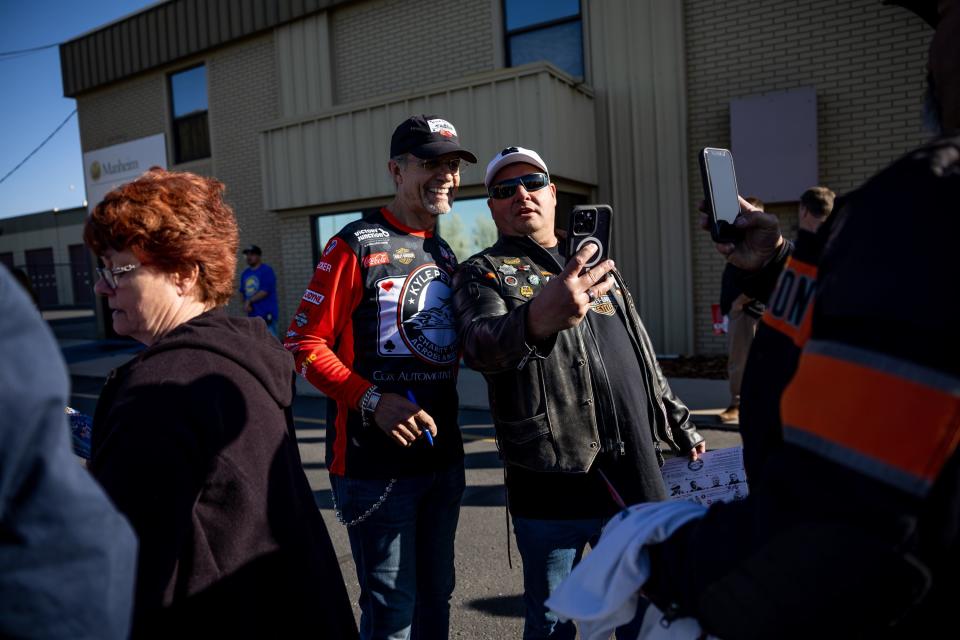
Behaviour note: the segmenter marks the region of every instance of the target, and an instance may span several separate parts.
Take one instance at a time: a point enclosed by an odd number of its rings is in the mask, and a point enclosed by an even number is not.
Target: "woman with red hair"
[[[90,470],[131,523],[140,540],[133,629],[134,637],[200,636],[283,637],[312,630],[333,638],[356,638],[356,628],[335,553],[302,468],[292,423],[293,359],[257,318],[230,317],[222,309],[232,294],[239,234],[232,209],[222,200],[223,184],[213,179],[155,168],[109,193],[86,220],[84,241],[104,262],[95,290],[107,299],[115,331],[144,343],[148,348],[110,375],[95,410]]]

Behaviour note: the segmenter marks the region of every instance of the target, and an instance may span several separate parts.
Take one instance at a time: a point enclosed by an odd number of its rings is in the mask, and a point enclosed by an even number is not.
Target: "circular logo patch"
[[[407,276],[400,295],[399,316],[400,335],[411,352],[423,361],[437,365],[450,365],[456,360],[458,350],[456,330],[451,301],[450,276],[434,264],[425,264],[416,268]]]

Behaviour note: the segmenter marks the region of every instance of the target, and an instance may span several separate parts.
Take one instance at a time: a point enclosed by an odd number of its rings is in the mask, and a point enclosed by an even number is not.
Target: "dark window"
[[[28,274],[40,308],[45,309],[58,305],[59,301],[57,281],[52,248],[25,250],[25,258]]]
[[[350,212],[344,212],[319,215],[313,217],[313,234],[314,254],[318,261],[320,255],[329,240],[346,225],[363,217],[363,212],[359,211],[352,211]]]
[[[210,157],[207,89],[205,65],[200,65],[169,75],[169,86],[173,124],[174,154],[175,164]]]
[[[71,279],[75,305],[83,306],[92,305],[94,301],[93,287],[95,283],[93,279],[89,251],[84,244],[69,245]]]
[[[14,258],[12,252],[2,252],[0,255],[0,262],[8,267],[12,271],[14,268]]]
[[[584,74],[583,63],[582,24],[579,0],[504,0],[504,15],[508,66],[515,66],[539,60],[546,60],[575,77],[582,78]]]

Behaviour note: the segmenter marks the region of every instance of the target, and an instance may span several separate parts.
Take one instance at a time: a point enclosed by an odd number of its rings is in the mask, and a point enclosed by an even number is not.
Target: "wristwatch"
[[[373,416],[381,398],[381,393],[376,385],[373,385],[366,390],[361,399],[360,403],[360,407],[364,425],[373,421]]]

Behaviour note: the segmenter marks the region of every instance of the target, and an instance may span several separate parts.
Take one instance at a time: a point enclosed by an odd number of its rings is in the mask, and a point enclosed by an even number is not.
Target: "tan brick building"
[[[615,257],[634,293],[660,352],[722,353],[724,341],[711,333],[710,305],[718,300],[722,262],[706,235],[697,230],[696,204],[702,197],[696,155],[701,146],[732,146],[739,160],[774,166],[778,158],[765,158],[765,140],[754,140],[750,158],[738,153],[737,136],[751,133],[732,127],[731,102],[806,88],[816,97],[811,148],[796,158],[820,182],[842,194],[925,137],[919,122],[928,31],[913,15],[873,0],[729,0],[567,0],[550,3],[552,15],[530,15],[521,0],[207,0],[169,0],[61,45],[65,95],[77,98],[82,146],[85,152],[161,133],[166,135],[168,167],[213,175],[223,181],[241,224],[241,243],[258,243],[279,276],[281,320],[284,327],[312,271],[318,249],[332,231],[362,208],[386,203],[392,194],[385,167],[391,129],[412,112],[441,113],[457,125],[462,142],[484,162],[505,145],[519,144],[542,151],[561,193],[562,216],[578,202],[609,202],[615,208]],[[486,234],[481,167],[467,168],[454,216],[441,222],[441,232],[468,252]],[[794,227],[797,192],[771,202],[788,232]]]

